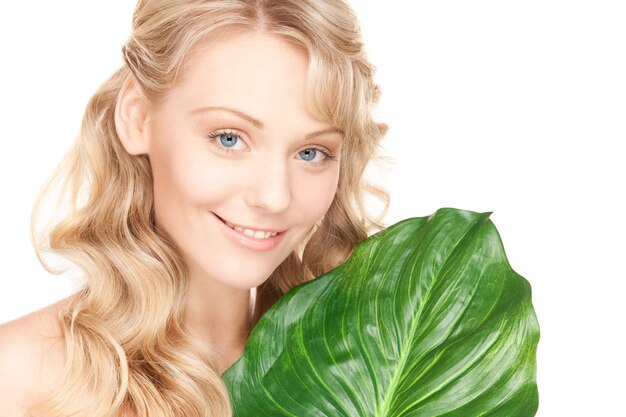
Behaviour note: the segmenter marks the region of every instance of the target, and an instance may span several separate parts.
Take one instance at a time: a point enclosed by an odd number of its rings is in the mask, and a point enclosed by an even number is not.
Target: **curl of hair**
[[[55,272],[42,257],[45,251],[56,253],[80,266],[87,283],[60,315],[67,356],[64,376],[47,399],[30,410],[31,415],[62,416],[84,413],[93,417],[124,415],[205,417],[232,415],[229,394],[216,369],[216,355],[199,348],[185,332],[183,318],[187,266],[171,242],[155,226],[151,170],[148,157],[128,155],[119,140],[114,123],[114,111],[119,90],[127,77],[135,77],[148,99],[155,100],[179,79],[193,56],[193,46],[227,29],[258,31],[275,34],[308,52],[307,97],[309,110],[320,119],[331,120],[345,132],[338,189],[329,211],[305,239],[256,291],[250,311],[251,327],[288,290],[345,262],[355,245],[379,228],[389,202],[386,191],[364,182],[364,171],[369,162],[378,156],[379,143],[388,127],[373,120],[372,108],[380,93],[373,80],[374,68],[366,58],[356,17],[344,0],[140,0],[135,10],[132,33],[123,50],[125,64],[93,96],[86,109],[79,137],[41,192],[33,212],[33,236],[40,261],[50,272]],[[68,206],[69,213],[38,238],[38,216],[45,198],[54,191]],[[371,193],[385,203],[382,213],[376,218],[365,210],[365,194]],[[86,406],[73,401],[86,395],[91,399]]]

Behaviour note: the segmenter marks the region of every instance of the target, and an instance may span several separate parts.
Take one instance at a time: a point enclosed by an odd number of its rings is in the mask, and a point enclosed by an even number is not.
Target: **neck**
[[[207,350],[215,352],[220,366],[220,373],[241,356],[250,331],[251,320],[250,313],[250,289],[241,289],[232,287],[204,275],[198,271],[189,270],[189,283],[185,307],[185,325],[192,338]]]

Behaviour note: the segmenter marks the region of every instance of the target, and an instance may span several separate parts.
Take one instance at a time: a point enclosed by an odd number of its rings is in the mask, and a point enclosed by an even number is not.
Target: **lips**
[[[236,225],[229,226],[228,221],[211,212],[219,222],[219,224],[226,236],[238,245],[244,248],[254,251],[269,251],[276,247],[285,235],[286,231],[277,232],[270,230],[264,230],[246,229]],[[263,234],[263,237],[256,237],[257,232],[259,235]]]
[[[285,233],[283,231],[279,231],[275,229],[256,227],[245,226],[232,223],[225,219],[214,213],[212,213],[226,225],[230,228],[249,237],[257,239],[267,239],[275,236],[281,233]]]

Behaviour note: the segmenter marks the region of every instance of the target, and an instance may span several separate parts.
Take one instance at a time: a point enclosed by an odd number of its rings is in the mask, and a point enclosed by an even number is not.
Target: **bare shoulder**
[[[65,346],[58,316],[61,306],[69,300],[67,299],[14,320],[0,325],[0,403],[3,409],[3,416],[12,417],[23,416],[26,408],[41,398],[45,391],[62,373],[65,362]]]

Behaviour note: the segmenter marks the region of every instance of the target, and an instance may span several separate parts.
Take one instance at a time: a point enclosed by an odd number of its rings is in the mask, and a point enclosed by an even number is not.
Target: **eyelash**
[[[224,134],[234,136],[243,141],[243,137],[239,134],[231,130],[218,130],[208,133],[207,137],[214,140],[211,141],[217,146],[218,150],[223,152],[228,153],[236,152],[224,146],[216,140],[220,136]],[[310,149],[314,149],[320,152],[324,155],[324,160],[319,162],[311,162],[314,164],[321,164],[330,161],[337,161],[337,156],[333,155],[326,149],[321,147],[315,146],[309,146],[303,150]]]

